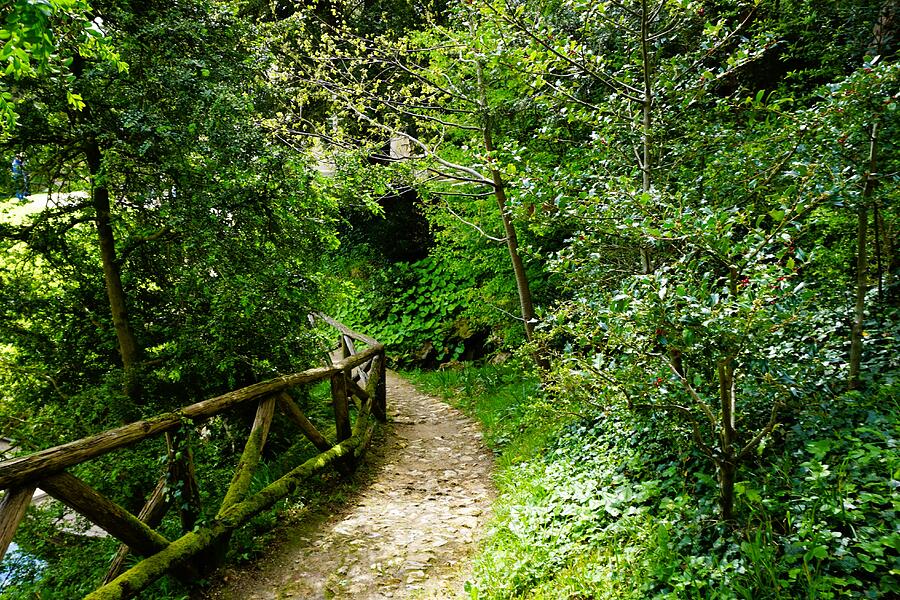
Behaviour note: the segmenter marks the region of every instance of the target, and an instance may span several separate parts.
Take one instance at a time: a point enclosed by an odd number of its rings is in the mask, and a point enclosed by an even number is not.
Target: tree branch
[[[645,404],[630,404],[629,408],[635,409],[654,410],[673,410],[684,414],[687,418],[691,426],[693,435],[695,442],[702,452],[715,461],[716,456],[711,447],[706,444],[703,440],[698,421],[688,407],[675,404]]]
[[[773,405],[769,419],[765,427],[737,453],[737,458],[741,459],[748,455],[762,440],[765,437],[771,433],[777,424],[777,414],[782,405],[781,401],[776,401]]]
[[[718,422],[708,405],[702,399],[683,375],[678,370],[673,362],[667,357],[666,361],[672,371],[680,381],[685,389],[698,406],[704,413],[710,425],[714,430],[717,428]]]
[[[468,221],[454,211],[446,201],[444,203],[448,212],[463,223],[471,227],[484,237],[492,241],[504,243],[507,241],[507,238],[500,238],[489,235],[477,225]]]

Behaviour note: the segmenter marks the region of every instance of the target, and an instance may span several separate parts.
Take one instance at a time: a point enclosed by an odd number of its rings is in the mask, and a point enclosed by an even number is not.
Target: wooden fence
[[[123,543],[111,565],[102,586],[84,598],[88,600],[131,598],[169,571],[188,583],[198,578],[203,566],[222,558],[232,531],[295,490],[302,481],[331,465],[347,473],[368,445],[375,425],[373,417],[384,422],[386,403],[384,347],[374,339],[355,332],[322,314],[309,317],[329,324],[340,332],[339,349],[328,361],[330,365],[272,379],[164,414],[42,451],[0,462],[0,490],[6,490],[0,502],[0,561],[5,554],[38,486]],[[184,427],[196,427],[207,419],[248,403],[256,403],[256,415],[229,487],[215,517],[198,528],[196,521],[200,513],[200,497],[190,448],[177,432]],[[70,467],[164,434],[168,450],[168,467],[138,515],[132,514],[67,471]],[[253,473],[260,460],[276,405],[321,453],[301,464],[253,495],[248,495]],[[333,445],[309,420],[287,391],[292,388],[312,384],[329,378],[337,438]],[[169,508],[167,487],[177,485],[180,491],[178,511],[185,534],[172,542],[156,531]],[[129,551],[145,558],[123,573],[124,563]],[[357,406],[355,423],[351,423],[350,400]],[[358,352],[356,343],[368,346]]]

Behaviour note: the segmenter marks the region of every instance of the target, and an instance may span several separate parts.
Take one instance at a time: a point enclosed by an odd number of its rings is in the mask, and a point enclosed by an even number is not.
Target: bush
[[[354,278],[348,298],[337,310],[338,318],[349,325],[374,337],[386,345],[391,360],[400,365],[425,364],[435,366],[439,363],[461,359],[469,348],[474,352],[486,339],[486,325],[469,317],[465,310],[474,284],[474,277],[471,271],[459,268],[438,255],[429,257],[413,263],[396,263],[365,277]]]
[[[472,599],[720,598],[725,599],[888,598],[900,595],[900,523],[896,490],[900,464],[895,447],[900,436],[897,386],[885,386],[869,394],[851,393],[828,400],[809,396],[790,422],[743,472],[745,479],[737,483],[738,525],[725,525],[718,519],[716,482],[708,461],[693,449],[687,433],[662,413],[637,414],[618,406],[583,417],[550,411],[554,405],[533,382],[518,380],[513,371],[486,367],[417,377],[420,385],[439,390],[484,423],[488,441],[501,456],[495,519],[476,564],[475,578],[467,585]],[[526,394],[504,403],[496,400],[525,383]]]

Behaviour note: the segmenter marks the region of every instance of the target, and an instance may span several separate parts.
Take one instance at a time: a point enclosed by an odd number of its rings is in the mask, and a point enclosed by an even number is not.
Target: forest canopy
[[[385,343],[394,368],[497,368],[532,387],[501,419],[509,428],[496,436],[498,454],[523,432],[539,430],[545,445],[513,464],[506,499],[469,588],[473,598],[770,598],[892,597],[900,592],[896,438],[900,293],[897,252],[900,115],[900,4],[895,0],[511,0],[319,2],[14,0],[0,4],[0,148],[6,164],[0,212],[0,434],[30,452],[316,364],[323,348],[306,315],[321,309]],[[19,544],[49,566],[20,572],[17,586],[0,588],[1,598],[72,594],[69,572],[89,581],[104,565],[41,531],[48,517],[34,516]],[[104,481],[101,468],[81,476],[133,508],[154,484],[151,453],[137,454],[117,482]],[[626,558],[603,554],[610,545],[631,548]],[[205,460],[235,451],[223,442]],[[228,483],[209,482],[210,495]]]

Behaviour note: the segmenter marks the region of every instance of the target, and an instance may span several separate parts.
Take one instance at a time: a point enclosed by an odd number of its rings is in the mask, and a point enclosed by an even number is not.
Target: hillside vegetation
[[[28,453],[316,364],[328,343],[306,314],[321,310],[387,344],[389,361],[482,420],[502,467],[496,519],[468,586],[472,598],[890,598],[900,595],[898,417],[900,288],[897,252],[900,167],[900,4],[895,0],[509,0],[324,2],[15,0],[1,5],[0,151],[3,157],[0,280],[0,433]],[[15,541],[31,559],[13,570],[0,598],[71,598],[95,587],[116,545],[59,528],[53,511],[32,511]],[[160,444],[76,469],[75,474],[136,513],[164,469],[170,447]],[[204,499],[223,495],[245,416],[217,420],[194,437]],[[275,423],[258,486],[288,468],[275,457],[309,455]],[[239,536],[233,559],[251,558],[277,510]],[[175,598],[190,590],[165,579],[145,597]],[[296,400],[314,417],[329,402],[322,390]],[[167,518],[161,528],[174,536],[185,524]]]

